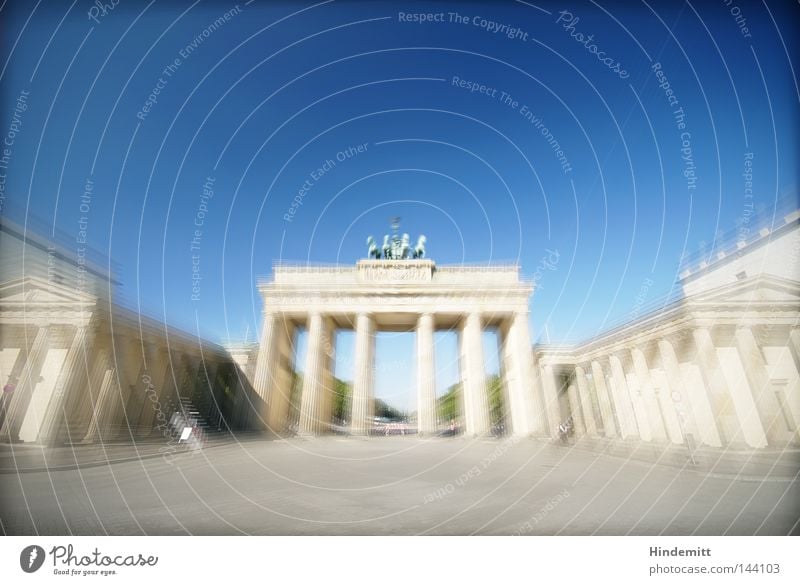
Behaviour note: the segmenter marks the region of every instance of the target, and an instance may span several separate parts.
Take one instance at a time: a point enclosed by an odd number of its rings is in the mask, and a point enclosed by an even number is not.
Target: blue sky
[[[672,291],[682,255],[713,246],[716,233],[737,228],[751,205],[763,215],[797,200],[798,87],[789,57],[797,53],[798,6],[774,2],[697,3],[403,2],[255,2],[124,2],[90,20],[91,2],[29,4],[9,1],[3,5],[2,132],[8,130],[20,94],[28,92],[7,168],[2,213],[21,223],[32,217],[72,235],[85,215],[89,243],[118,263],[123,303],[214,340],[238,340],[258,330],[260,304],[254,284],[276,260],[352,263],[365,255],[365,236],[387,233],[389,216],[402,216],[404,232],[428,235],[428,254],[439,264],[516,261],[540,285],[530,308],[533,337],[558,342],[584,339],[635,310],[645,281],[647,303]],[[442,341],[440,387],[454,378],[453,351]],[[392,375],[378,390],[387,396],[412,383]],[[414,337],[395,336],[395,353],[410,355]],[[745,195],[744,161],[752,155],[752,197]],[[79,206],[88,179],[95,185],[88,213]],[[406,22],[409,14],[441,14],[440,22]],[[192,300],[193,266],[201,273],[199,300]],[[539,268],[542,259],[557,251],[559,260],[553,270]],[[291,214],[292,200],[308,181],[300,206]],[[213,196],[202,197],[207,177],[213,178]],[[227,11],[229,20],[210,31],[209,26]],[[189,246],[196,229],[202,230],[195,251]],[[195,225],[202,203],[207,207],[200,226]],[[519,28],[515,39],[502,34]]]

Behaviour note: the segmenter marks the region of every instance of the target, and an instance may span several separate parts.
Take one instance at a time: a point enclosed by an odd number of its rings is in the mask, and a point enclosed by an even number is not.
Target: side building
[[[224,348],[123,307],[114,300],[118,284],[102,267],[102,259],[73,251],[65,238],[44,238],[5,219],[0,224],[0,372],[3,388],[0,410],[0,441],[53,445],[140,440],[166,440],[172,432],[170,421],[177,413],[215,433],[229,431],[237,397],[246,395],[239,390],[247,381]]]
[[[780,448],[800,442],[800,211],[785,216],[781,224],[760,230],[754,239],[731,238],[726,246],[686,267],[680,274],[681,297],[574,347],[537,346],[534,350],[536,365],[548,407],[549,429],[555,435],[558,423],[571,419],[576,435],[630,441],[682,444],[721,448]]]

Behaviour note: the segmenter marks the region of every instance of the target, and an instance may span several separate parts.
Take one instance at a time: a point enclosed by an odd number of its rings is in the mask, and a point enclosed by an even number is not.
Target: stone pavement
[[[0,474],[12,474],[39,471],[54,471],[74,469],[146,459],[162,456],[164,451],[182,452],[193,450],[189,444],[176,444],[171,449],[164,439],[160,439],[132,442],[115,442],[80,444],[46,448],[38,444],[15,443],[0,443]],[[204,442],[203,449],[236,442],[231,436],[221,434],[212,436]],[[249,440],[248,435],[238,440]]]
[[[772,468],[748,467],[745,475],[729,464],[743,455],[732,453],[713,469],[672,460],[664,464],[604,451],[601,445],[563,446],[540,440],[392,437],[376,439],[335,438],[265,441],[251,436],[242,441],[231,440],[203,450],[160,456],[156,444],[149,445],[143,458],[130,460],[131,446],[107,446],[120,461],[109,465],[85,452],[84,465],[37,471],[0,474],[0,521],[6,534],[446,534],[700,534],[800,534],[800,490],[797,457],[776,458]],[[7,467],[7,453],[3,450],[3,468]]]

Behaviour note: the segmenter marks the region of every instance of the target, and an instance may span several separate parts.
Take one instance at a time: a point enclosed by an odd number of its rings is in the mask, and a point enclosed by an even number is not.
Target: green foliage
[[[450,420],[459,418],[459,406],[461,399],[461,383],[456,383],[449,387],[445,393],[437,399],[437,413],[440,421],[448,424]]]
[[[487,377],[486,381],[488,398],[489,404],[490,420],[493,425],[503,421],[505,414],[505,409],[503,385],[502,378],[497,374]]]
[[[451,419],[458,419],[461,412],[460,406],[462,401],[461,384],[457,383],[449,387],[445,393],[437,399],[437,413],[440,420],[448,424]],[[503,384],[502,379],[498,374],[487,377],[486,381],[491,423],[495,424],[502,421],[505,415],[505,406]]]
[[[437,414],[440,421],[447,423],[453,419],[458,420],[461,415],[461,383],[456,383],[449,387],[445,393],[437,399]],[[491,422],[495,424],[504,420],[505,406],[502,378],[498,375],[491,375],[486,380]],[[339,421],[349,421],[352,392],[352,383],[334,378],[334,392],[332,410],[333,419]],[[395,421],[401,421],[406,418],[405,414],[380,399],[374,399],[374,413],[376,417],[380,417]],[[291,409],[296,418],[299,414],[299,403],[302,390],[303,378],[302,373],[294,373],[291,404]]]
[[[337,421],[343,421],[349,419],[352,390],[352,384],[334,377],[333,415],[333,419]]]
[[[406,417],[402,412],[383,401],[383,400],[375,398],[374,403],[374,413],[376,417],[386,418],[392,421],[403,421]]]

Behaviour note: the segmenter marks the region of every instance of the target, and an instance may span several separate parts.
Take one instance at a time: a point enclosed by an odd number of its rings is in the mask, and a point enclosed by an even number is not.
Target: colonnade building
[[[435,433],[442,422],[437,420],[434,357],[434,331],[441,329],[458,331],[464,431],[469,435],[487,434],[491,428],[481,332],[487,327],[498,328],[502,349],[505,395],[514,432],[526,435],[547,433],[542,398],[532,391],[533,358],[527,313],[533,285],[520,279],[518,266],[479,265],[473,266],[437,266],[429,259],[388,260],[367,258],[352,266],[275,265],[272,280],[259,284],[264,306],[263,324],[251,382],[265,410],[257,415],[269,428],[278,432],[285,427],[289,414],[291,389],[291,351],[295,331],[300,327],[308,328],[308,346],[301,393],[298,429],[301,434],[317,434],[329,428],[331,418],[332,346],[336,327],[355,330],[355,363],[350,416],[350,433],[367,434],[371,428],[374,397],[375,331],[415,331],[416,340],[416,415],[418,432],[429,435]]]
[[[800,215],[796,211],[754,237],[738,239],[684,269],[678,281],[680,295],[586,342],[570,346],[532,345],[529,324],[534,282],[523,278],[518,265],[439,265],[425,257],[394,259],[372,257],[348,266],[278,264],[259,288],[264,308],[258,343],[223,347],[148,318],[111,300],[114,283],[99,266],[4,220],[0,225],[0,253],[4,270],[0,282],[0,374],[4,388],[0,414],[0,441],[58,444],[99,441],[166,440],[164,421],[189,408],[211,427],[227,431],[258,430],[274,436],[323,434],[331,430],[334,395],[333,359],[336,329],[355,331],[355,367],[346,418],[350,434],[369,434],[373,421],[376,356],[375,341],[377,331],[414,331],[416,340],[414,385],[416,430],[428,437],[449,426],[437,411],[434,336],[437,329],[457,332],[459,351],[461,428],[468,437],[490,434],[493,428],[482,338],[487,327],[498,332],[504,432],[547,439],[555,436],[560,423],[570,422],[578,436],[608,440],[758,449],[798,443],[800,418]],[[308,332],[303,377],[295,373],[296,334],[301,328]]]
[[[800,442],[800,245],[799,212],[793,212],[750,238],[731,238],[729,244],[685,267],[679,278],[680,294],[677,299],[574,347],[541,346],[534,349],[550,422],[570,417],[579,436],[680,444],[685,442],[712,447],[780,447]]]
[[[661,443],[758,448],[798,443],[800,416],[800,280],[798,212],[794,212],[750,239],[737,239],[681,273],[675,298],[584,343],[565,347],[531,346],[528,315],[534,284],[521,278],[518,266],[477,265],[438,266],[431,260],[361,260],[354,266],[275,265],[272,280],[259,283],[264,310],[260,344],[248,354],[240,353],[238,361],[249,375],[264,412],[250,412],[269,429],[281,433],[290,417],[290,397],[300,391],[298,430],[305,435],[326,432],[331,422],[332,347],[335,328],[355,330],[355,365],[349,427],[353,434],[366,434],[371,426],[375,367],[374,337],[377,330],[415,331],[417,430],[423,434],[437,433],[448,421],[437,420],[433,333],[440,328],[458,332],[463,428],[467,436],[486,434],[491,427],[481,335],[486,327],[498,331],[506,431],[521,436],[556,437],[559,424],[569,422],[578,436]],[[302,326],[308,329],[308,346],[302,388],[292,390],[292,350],[295,331]]]
[[[0,224],[0,261],[3,267],[0,288],[0,374],[3,386],[0,405],[0,441],[51,445],[150,440],[169,442],[173,435],[168,423],[176,412],[199,418],[210,428],[227,432],[237,392],[239,372],[224,347],[210,343],[114,302],[109,294],[118,284],[96,259],[70,251],[70,245],[44,238],[5,219]]]

